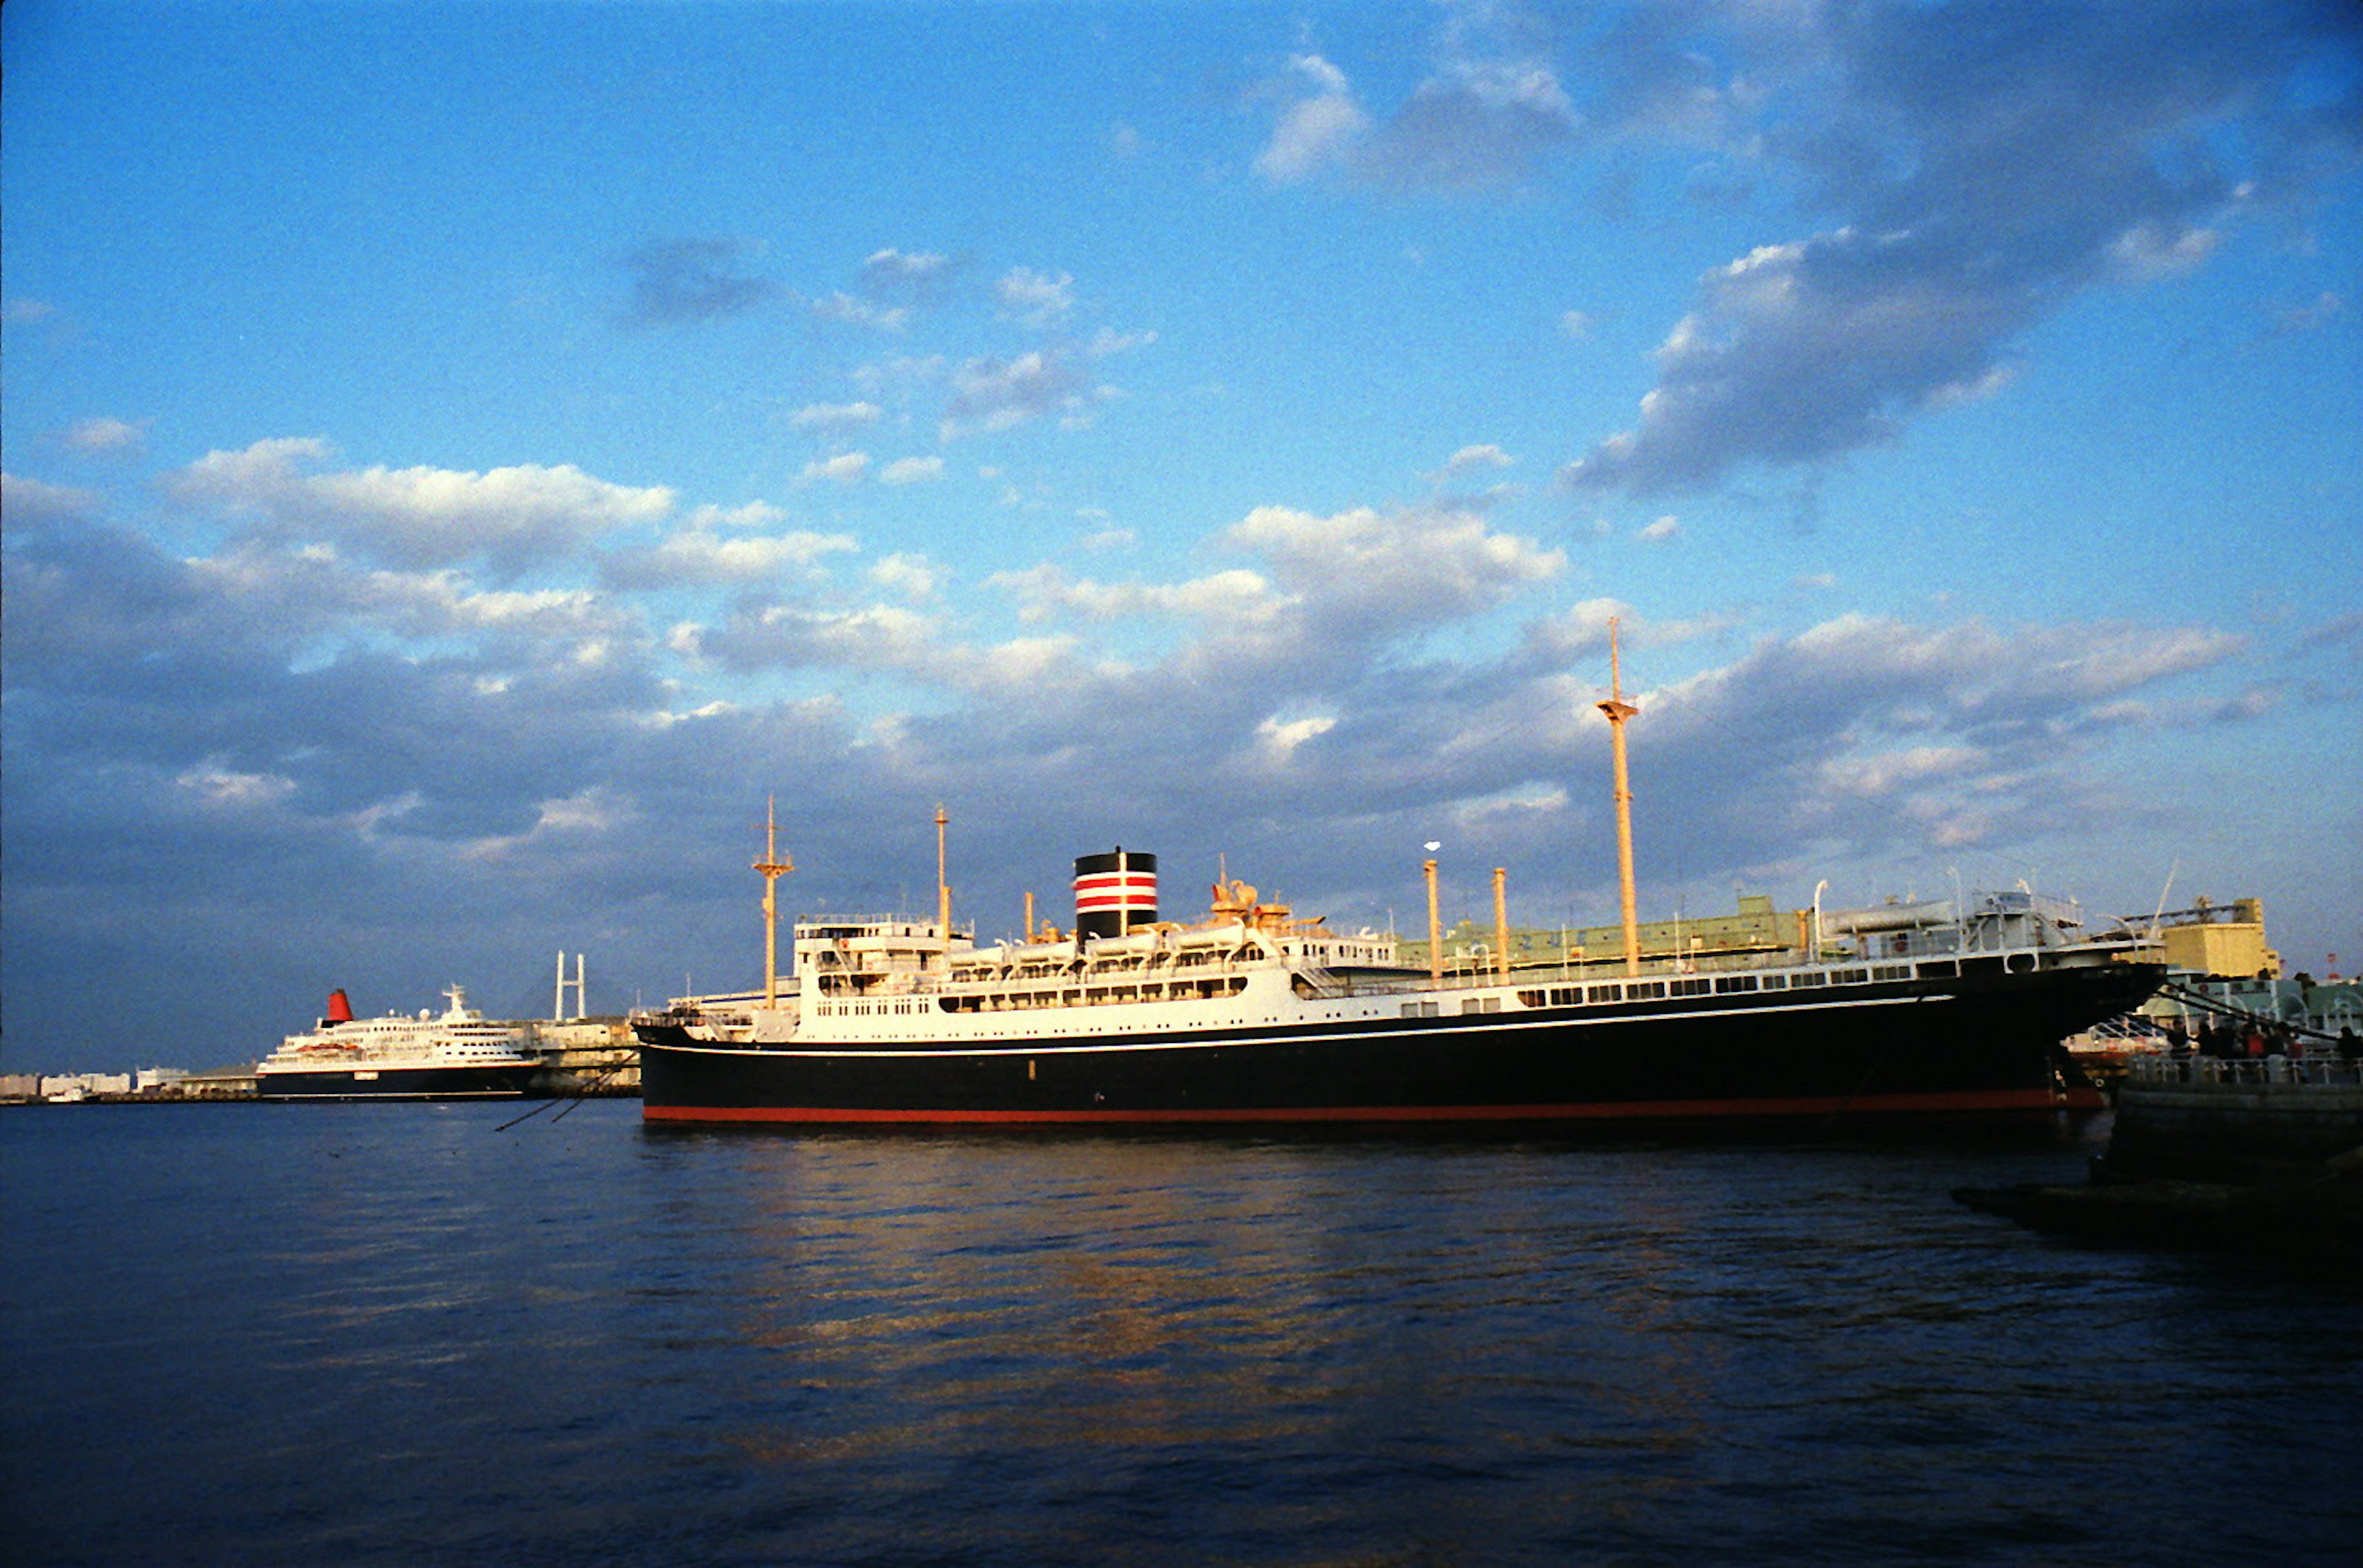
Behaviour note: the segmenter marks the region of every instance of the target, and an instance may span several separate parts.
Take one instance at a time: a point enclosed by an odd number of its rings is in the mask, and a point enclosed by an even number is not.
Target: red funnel
[[[340,987],[332,991],[327,1002],[325,1020],[330,1023],[339,1023],[352,1021],[354,1017],[346,992]]]

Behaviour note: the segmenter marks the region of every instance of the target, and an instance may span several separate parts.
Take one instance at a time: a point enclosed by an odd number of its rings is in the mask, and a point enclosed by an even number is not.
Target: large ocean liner
[[[398,1014],[356,1019],[343,989],[334,991],[315,1029],[287,1036],[281,1047],[257,1066],[258,1094],[265,1099],[423,1099],[516,1097],[540,1092],[547,1080],[541,1057],[516,1025],[488,1021],[466,1004],[464,991],[455,984],[444,993],[450,1006],[439,1018],[423,1010],[416,1018]]]
[[[2100,1102],[2061,1050],[2064,1036],[2136,1006],[2163,981],[2163,968],[2132,931],[2087,929],[2074,906],[2024,891],[1815,915],[1794,949],[1725,958],[1642,957],[1636,933],[1624,724],[1635,712],[1617,682],[1610,702],[1623,883],[1623,952],[1602,960],[1517,968],[1503,942],[1481,962],[1448,962],[1436,919],[1435,860],[1426,861],[1430,934],[1423,965],[1404,963],[1392,934],[1337,932],[1235,882],[1216,882],[1206,917],[1184,924],[1158,917],[1155,856],[1122,851],[1076,861],[1074,928],[1029,928],[1026,939],[982,947],[951,922],[938,810],[938,896],[936,916],[813,917],[795,924],[793,976],[784,984],[776,965],[776,879],[792,869],[767,838],[763,989],[690,998],[635,1017],[647,1120],[688,1123],[1470,1123],[2042,1114]]]

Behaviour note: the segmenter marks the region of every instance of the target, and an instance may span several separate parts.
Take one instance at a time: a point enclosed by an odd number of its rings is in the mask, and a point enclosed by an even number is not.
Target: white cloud
[[[838,290],[826,296],[810,301],[810,312],[821,320],[869,328],[899,334],[907,328],[912,312],[909,307],[883,306]]]
[[[1648,495],[1721,483],[1748,465],[1817,465],[1899,439],[1912,417],[1995,394],[2007,384],[2009,346],[2086,289],[2103,281],[2142,287],[2202,267],[2221,246],[2228,220],[2272,201],[2306,201],[2321,170],[2350,164],[2357,145],[2351,128],[2335,133],[2336,158],[2318,162],[2324,128],[2292,108],[2292,82],[2322,46],[2302,13],[2194,6],[2162,24],[2139,6],[2056,7],[2041,29],[2016,28],[1975,7],[1874,6],[1639,9],[1612,28],[1621,81],[1596,103],[1616,136],[1710,149],[1713,179],[1743,186],[1773,170],[1803,182],[1833,228],[1751,252],[1701,277],[1692,307],[1658,350],[1658,380],[1631,428],[1602,439],[1563,474],[1571,484]]]
[[[0,472],[0,514],[5,516],[9,531],[20,531],[46,519],[83,517],[98,512],[104,501],[95,492],[50,484],[45,482]]]
[[[1155,343],[1159,336],[1153,329],[1123,334],[1103,325],[1099,328],[1086,345],[1084,351],[1094,359],[1109,357]]]
[[[892,281],[902,282],[940,275],[950,264],[949,259],[942,254],[925,252],[905,252],[894,248],[882,248],[865,259],[863,269],[865,279],[873,282]]]
[[[1475,470],[1505,468],[1514,465],[1514,460],[1496,444],[1468,445],[1456,451],[1447,462],[1444,473],[1449,477],[1457,477]]]
[[[144,439],[144,426],[105,417],[83,420],[69,428],[61,439],[64,445],[73,450],[94,454],[129,451],[138,448]]]
[[[997,283],[995,292],[1008,314],[1026,325],[1037,328],[1057,326],[1073,307],[1072,276],[1065,272],[1052,274],[1020,266],[1013,269]]]
[[[2345,306],[2341,296],[2333,291],[2322,291],[2310,305],[2280,310],[2275,313],[2275,330],[2282,334],[2313,330],[2324,325],[2340,314]]]
[[[1009,592],[1018,602],[1021,619],[1035,623],[1062,614],[1104,621],[1146,616],[1179,616],[1229,628],[1266,623],[1287,603],[1260,574],[1241,569],[1175,584],[1104,583],[1070,580],[1059,567],[1045,565],[992,575],[987,584]]]
[[[1368,118],[1355,103],[1344,73],[1317,55],[1302,55],[1292,60],[1290,69],[1311,83],[1311,95],[1302,97],[1283,113],[1269,142],[1255,160],[1255,170],[1275,183],[1293,183],[1343,160],[1370,126]]]
[[[839,433],[875,425],[883,414],[878,405],[864,400],[843,405],[810,404],[790,416],[790,423],[797,428],[819,429],[829,433]]]
[[[1636,536],[1644,542],[1654,543],[1664,542],[1676,537],[1681,532],[1679,519],[1671,515],[1662,515],[1640,528]]]
[[[606,565],[609,581],[638,591],[701,584],[752,583],[770,580],[788,572],[810,572],[829,555],[852,551],[858,547],[852,536],[794,530],[774,535],[760,534],[727,536],[708,528],[693,528],[668,535],[651,549],[621,553]]]
[[[532,827],[523,834],[478,838],[462,847],[461,855],[471,860],[496,862],[553,847],[553,840],[605,837],[638,822],[640,815],[636,802],[627,794],[608,786],[592,784],[567,796],[538,801]]]
[[[182,772],[174,781],[179,787],[197,796],[207,808],[232,810],[256,810],[277,806],[297,793],[297,782],[280,773],[236,771],[215,760],[203,764]]]
[[[882,559],[871,567],[868,574],[871,581],[880,586],[915,601],[933,597],[937,591],[940,576],[939,569],[924,556],[899,552]]]
[[[880,393],[926,386],[941,382],[947,373],[948,362],[941,355],[904,355],[858,367],[849,374],[854,383],[867,390]]]
[[[2178,227],[2156,220],[2145,220],[2124,231],[2107,249],[2111,264],[2122,278],[2136,284],[2190,272],[2203,264],[2215,250],[2222,237],[2215,230],[2196,227]]]
[[[1986,753],[1976,748],[1961,746],[1922,745],[1872,754],[1834,758],[1817,769],[1817,787],[1828,793],[1858,797],[1883,796],[1893,794],[1902,786],[1937,779],[1959,777],[1989,760]]]
[[[1333,715],[1313,715],[1284,720],[1276,717],[1264,718],[1257,728],[1257,738],[1265,761],[1274,766],[1288,763],[1302,746],[1329,732],[1336,728],[1338,719]]]
[[[687,517],[692,529],[705,531],[727,530],[737,532],[747,532],[769,528],[785,519],[786,514],[770,504],[757,501],[728,508],[704,503],[692,509]]]
[[[941,457],[930,455],[923,457],[906,457],[889,463],[881,470],[878,476],[880,483],[889,485],[908,485],[939,479],[943,476],[944,464]]]
[[[1381,511],[1364,506],[1326,517],[1281,506],[1261,506],[1225,532],[1225,541],[1267,557],[1283,591],[1301,596],[1317,618],[1339,630],[1343,625],[1393,628],[1454,619],[1489,608],[1525,585],[1549,579],[1564,570],[1564,557],[1520,536],[1492,532],[1477,513],[1447,506]]]
[[[166,487],[175,496],[260,519],[275,535],[306,533],[372,553],[399,567],[436,567],[483,557],[504,571],[568,555],[606,532],[660,521],[672,509],[675,495],[670,488],[617,486],[567,466],[520,465],[478,473],[416,467],[307,474],[303,466],[330,460],[334,452],[324,439],[302,438],[261,440],[240,451],[215,451],[169,477]]]
[[[806,482],[826,481],[843,484],[857,484],[867,472],[871,459],[865,452],[850,451],[808,462],[800,475]]]
[[[1034,350],[1013,359],[983,358],[969,360],[954,375],[954,394],[948,406],[941,431],[947,439],[967,434],[1004,430],[1048,416],[1080,413],[1086,406],[1087,378],[1059,352]]]
[[[1481,191],[1515,185],[1529,176],[1541,156],[1573,139],[1581,124],[1551,63],[1519,14],[1507,7],[1452,7],[1440,37],[1434,68],[1404,102],[1379,123],[1358,103],[1344,72],[1318,55],[1298,55],[1290,61],[1292,93],[1254,166],[1274,184],[1297,183],[1334,168],[1363,183],[1408,190]]]

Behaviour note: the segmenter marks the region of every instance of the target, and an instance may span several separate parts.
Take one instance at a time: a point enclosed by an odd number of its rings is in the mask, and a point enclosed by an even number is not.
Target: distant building
[[[39,1080],[38,1097],[53,1102],[72,1102],[101,1095],[129,1095],[132,1091],[131,1074],[83,1073],[69,1075],[42,1075]]]
[[[224,1067],[189,1074],[181,1079],[177,1086],[179,1096],[185,1098],[239,1098],[251,1096],[260,1090],[254,1064]]]
[[[176,1068],[152,1067],[135,1070],[136,1093],[167,1095],[176,1093],[180,1084],[189,1077],[187,1070]]]
[[[2195,975],[2228,978],[2263,975],[2278,979],[2282,970],[2280,957],[2267,943],[2261,899],[2241,898],[2221,906],[2202,896],[2192,907],[2160,917],[2158,932],[2169,967]]]
[[[2313,985],[2301,979],[2250,978],[2184,980],[2186,986],[2243,1013],[2334,1036],[2348,1027],[2363,1037],[2363,982],[2346,981]],[[2143,1009],[2161,1018],[2173,1018],[2186,1010],[2171,997],[2162,997]]]
[[[539,1021],[527,1025],[548,1066],[573,1074],[587,1086],[614,1091],[637,1090],[639,1084],[638,1044],[627,1019],[588,1018],[561,1022]]]

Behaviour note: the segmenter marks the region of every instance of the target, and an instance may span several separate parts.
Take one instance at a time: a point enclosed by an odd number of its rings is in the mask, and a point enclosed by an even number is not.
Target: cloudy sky
[[[1657,6],[190,6],[12,0],[0,16],[5,246],[5,1060],[14,1071],[251,1059],[344,985],[364,1010],[428,1006],[455,979],[494,1013],[547,1010],[555,951],[586,951],[594,1009],[760,977],[758,824],[775,794],[798,911],[933,907],[933,807],[949,811],[956,910],[987,939],[1016,929],[1028,889],[1061,921],[1071,858],[1121,844],[1161,856],[1168,914],[1195,913],[1218,867],[1344,927],[1421,924],[1420,846],[1439,840],[1449,912],[1487,913],[1495,864],[1523,923],[1614,919],[1614,839],[1603,722],[1609,617],[1623,617],[1644,916],[1728,911],[1736,888],[1839,904],[2025,881],[2107,914],[2258,895],[2291,967],[2363,969],[2363,40],[2346,5],[1684,2]]]

